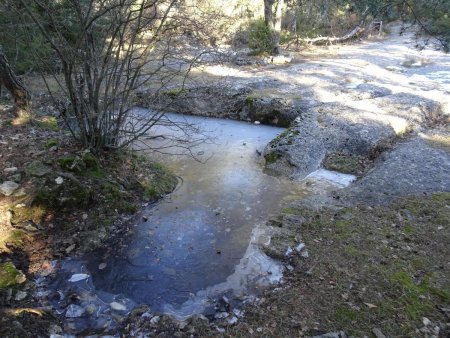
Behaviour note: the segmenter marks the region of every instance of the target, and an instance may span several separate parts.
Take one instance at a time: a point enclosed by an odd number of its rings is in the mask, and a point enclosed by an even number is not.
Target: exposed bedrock
[[[442,122],[448,119],[438,102],[409,94],[400,93],[382,97],[357,101],[350,101],[346,104],[328,103],[316,106],[300,114],[294,121],[289,129],[271,142],[264,151],[267,168],[277,173],[300,179],[322,166],[335,170],[359,175],[363,175],[378,156],[393,145],[399,138],[412,132],[416,132]]]

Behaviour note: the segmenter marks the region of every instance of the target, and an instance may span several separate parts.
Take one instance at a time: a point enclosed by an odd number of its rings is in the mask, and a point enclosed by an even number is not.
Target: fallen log
[[[327,44],[340,43],[344,42],[353,38],[364,31],[364,27],[363,27],[362,23],[359,23],[353,30],[341,37],[320,37],[309,39],[300,39],[300,41],[305,43],[307,44],[316,45]]]

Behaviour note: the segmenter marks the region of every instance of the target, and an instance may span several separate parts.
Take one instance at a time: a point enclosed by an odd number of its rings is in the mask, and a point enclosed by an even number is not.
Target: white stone
[[[60,185],[61,184],[65,181],[64,180],[63,178],[59,176],[59,178],[58,176],[55,180],[56,184]]]
[[[111,309],[115,310],[116,311],[124,311],[126,310],[126,306],[120,303],[116,302],[111,302],[110,305]]]
[[[27,292],[22,291],[18,291],[15,296],[15,300],[18,301],[20,301],[26,298],[27,296]]]
[[[285,256],[289,256],[293,251],[291,247],[288,247],[285,253]]]
[[[300,252],[305,248],[305,244],[303,243],[301,243],[294,249],[298,252]]]
[[[156,324],[160,321],[160,317],[158,316],[154,316],[150,321],[151,324]]]
[[[324,169],[319,169],[309,174],[306,178],[311,178],[317,180],[325,181],[335,185],[341,188],[349,186],[352,182],[356,180],[356,176],[348,174],[341,173]]]
[[[9,196],[13,194],[19,187],[20,186],[16,183],[11,181],[6,181],[1,184],[0,185],[0,193],[6,196]]]
[[[238,322],[238,318],[234,316],[228,320],[229,325],[233,325],[237,323]]]
[[[227,312],[219,312],[221,313],[217,313],[215,316],[216,319],[221,319],[225,318],[229,316],[229,313]]]
[[[12,167],[8,168],[5,168],[4,171],[6,173],[14,173],[18,171],[18,168],[16,167]]]
[[[403,73],[404,71],[401,67],[395,66],[387,66],[386,69],[390,71],[395,72]]]
[[[431,322],[427,317],[423,317],[422,321],[424,326],[428,326],[432,323]]]
[[[84,273],[80,274],[73,274],[69,280],[67,281],[72,282],[77,282],[88,278],[90,276],[87,274],[83,274]]]
[[[85,310],[85,309],[80,306],[73,304],[72,304],[68,306],[67,309],[65,316],[68,318],[76,318],[80,317],[84,314]]]

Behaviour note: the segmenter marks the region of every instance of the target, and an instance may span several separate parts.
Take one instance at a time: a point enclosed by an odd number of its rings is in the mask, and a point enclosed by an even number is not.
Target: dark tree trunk
[[[11,94],[13,96],[18,113],[19,117],[24,117],[29,114],[31,103],[31,96],[26,88],[18,78],[13,71],[10,66],[4,53],[0,50],[0,86],[4,86]]]
[[[275,55],[279,54],[279,46],[281,30],[282,11],[284,3],[284,0],[264,0],[264,20],[266,25],[272,30],[273,34],[273,47],[272,54]]]
[[[265,23],[268,27],[272,29],[273,27],[273,6],[275,2],[275,0],[264,0],[264,19]]]

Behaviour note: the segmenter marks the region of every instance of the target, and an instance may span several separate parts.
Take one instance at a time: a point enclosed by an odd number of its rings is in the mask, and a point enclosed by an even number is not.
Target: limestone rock
[[[28,294],[26,293],[28,292],[21,291],[17,291],[16,296],[15,294],[15,299],[16,301],[20,301],[26,298]]]
[[[8,167],[10,168],[5,168],[4,171],[6,174],[12,174],[18,171],[18,168],[16,167]]]
[[[20,186],[16,183],[12,181],[6,181],[1,184],[0,185],[0,193],[6,196],[9,196],[13,194],[19,187]]]
[[[29,164],[28,165],[25,170],[26,172],[29,176],[42,177],[46,175],[52,171],[52,169],[51,168],[40,161],[34,161]]]

